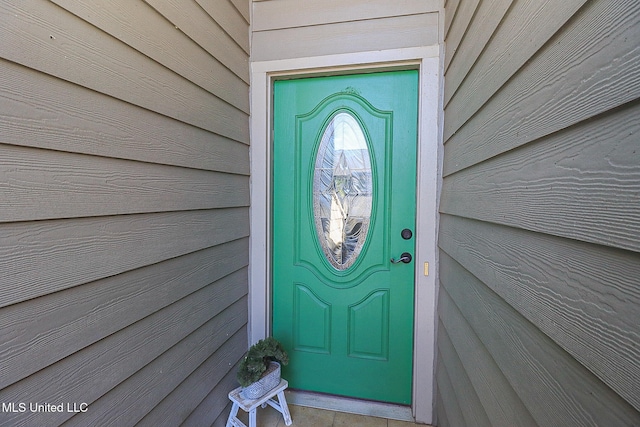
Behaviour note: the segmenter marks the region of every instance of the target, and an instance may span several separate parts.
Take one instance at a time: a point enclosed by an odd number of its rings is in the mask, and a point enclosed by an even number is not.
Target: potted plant
[[[279,341],[272,337],[267,337],[266,339],[258,341],[256,344],[252,345],[244,358],[240,363],[237,374],[237,378],[240,384],[243,388],[241,396],[248,399],[258,399],[277,386],[280,382],[280,365],[287,365],[289,360],[288,355]]]

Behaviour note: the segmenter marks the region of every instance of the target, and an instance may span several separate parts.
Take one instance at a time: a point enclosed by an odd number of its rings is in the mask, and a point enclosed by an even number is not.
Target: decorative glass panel
[[[372,176],[370,155],[363,131],[355,118],[348,113],[342,112],[334,117],[327,126],[322,136],[315,164],[313,187],[315,227],[321,246],[328,261],[338,270],[344,270],[350,267],[358,257],[366,238],[372,210]]]

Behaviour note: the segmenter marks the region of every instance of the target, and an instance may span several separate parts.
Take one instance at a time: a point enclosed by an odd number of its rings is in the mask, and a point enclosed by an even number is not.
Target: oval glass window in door
[[[373,191],[370,153],[364,133],[358,121],[348,112],[340,112],[333,117],[324,130],[315,161],[313,185],[313,210],[316,232],[325,257],[336,270],[346,270],[356,261],[366,240],[371,216]]]

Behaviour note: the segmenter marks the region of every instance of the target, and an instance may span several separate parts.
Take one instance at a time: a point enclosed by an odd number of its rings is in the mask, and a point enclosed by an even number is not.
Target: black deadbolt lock
[[[401,231],[401,235],[403,239],[408,240],[412,238],[412,232],[410,229],[406,228]]]

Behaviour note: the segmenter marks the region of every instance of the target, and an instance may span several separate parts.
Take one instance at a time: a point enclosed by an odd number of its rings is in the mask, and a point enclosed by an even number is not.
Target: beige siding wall
[[[444,179],[441,199],[439,324],[437,381],[439,395],[436,403],[440,426],[623,426],[640,425],[640,234],[640,50],[640,4],[635,0],[573,0],[564,2],[515,0],[448,0],[445,15],[446,48],[445,69]]]
[[[0,412],[0,425],[14,426],[55,425],[210,425],[226,416],[227,392],[235,386],[234,367],[246,349],[249,179],[249,65],[249,2],[220,0],[159,1],[133,2],[126,0],[28,0],[0,3],[0,253],[0,403],[88,403],[86,413]]]
[[[385,0],[360,0],[345,2],[341,0],[269,0],[271,1],[253,1],[252,45],[251,54],[252,61],[259,61],[298,58],[434,45],[438,45],[438,13],[440,0],[400,0],[392,2]]]

